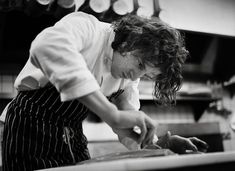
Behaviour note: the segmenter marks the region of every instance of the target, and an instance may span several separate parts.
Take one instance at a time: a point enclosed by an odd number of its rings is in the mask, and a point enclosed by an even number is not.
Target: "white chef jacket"
[[[109,23],[100,22],[98,19],[91,15],[81,12],[74,12],[64,17],[53,26],[45,29],[35,38],[31,45],[29,59],[17,78],[14,85],[18,91],[33,90],[45,86],[50,81],[60,93],[61,101],[66,101],[78,98],[93,92],[99,89],[105,96],[109,96],[120,89],[125,91],[117,98],[116,102],[118,106],[122,106],[122,104],[128,105],[130,109],[138,110],[140,108],[138,87],[139,79],[135,81],[131,81],[130,79],[122,79],[124,78],[115,79],[111,74],[111,66],[113,51],[111,44],[114,38],[115,34]]]

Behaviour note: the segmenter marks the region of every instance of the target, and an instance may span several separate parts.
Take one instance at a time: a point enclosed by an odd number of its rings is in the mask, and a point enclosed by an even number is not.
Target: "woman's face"
[[[130,79],[133,81],[141,77],[146,76],[151,78],[159,74],[160,74],[160,72],[159,68],[154,68],[147,65],[146,64],[144,68],[143,65],[141,62],[134,54],[136,55],[137,54],[133,52],[135,51],[124,53],[126,54],[120,54],[119,52],[115,51],[114,51],[111,69],[111,73],[114,78],[121,78]]]

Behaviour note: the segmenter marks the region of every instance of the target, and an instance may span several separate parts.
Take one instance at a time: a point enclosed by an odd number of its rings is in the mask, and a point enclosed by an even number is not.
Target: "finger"
[[[148,129],[145,139],[142,143],[142,147],[143,147],[147,145],[153,144],[153,140],[155,132],[155,129]]]
[[[196,137],[192,137],[190,138],[189,138],[194,144],[204,148],[208,148],[208,144],[204,141],[201,140]]]
[[[188,138],[187,144],[186,142],[186,146],[187,150],[198,151],[198,149],[196,145],[194,145]]]
[[[167,134],[168,140],[171,136],[171,132],[169,131],[167,131]]]
[[[150,118],[151,120],[151,124],[155,127],[156,131],[159,125],[159,123],[157,121]]]
[[[140,135],[138,142],[139,144],[143,144],[142,143],[144,140],[146,136],[147,130],[146,124],[145,123],[143,119],[138,126],[139,126],[140,130],[141,130]]]
[[[144,146],[148,144],[152,144],[154,136],[156,132],[156,128],[154,123],[153,120],[147,117],[145,121],[146,121],[147,129],[147,133],[144,141],[143,142],[143,146]]]
[[[198,147],[199,151],[206,151],[208,148],[209,147],[207,143],[195,137],[192,137],[188,139],[192,140],[190,141],[193,143]]]

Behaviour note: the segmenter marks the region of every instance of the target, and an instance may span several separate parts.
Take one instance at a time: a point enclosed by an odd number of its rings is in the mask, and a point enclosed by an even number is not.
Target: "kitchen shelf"
[[[194,116],[195,121],[198,121],[199,119],[210,103],[221,99],[221,97],[214,96],[214,93],[212,87],[203,82],[199,82],[193,81],[195,82],[187,82],[185,81],[182,86],[180,90],[177,93],[176,102],[177,104],[186,105],[190,105],[192,109]],[[152,91],[153,93],[153,87],[154,83],[150,81],[144,80],[142,80],[139,85],[141,106],[148,105],[155,105],[153,98]]]
[[[187,96],[181,95],[177,95],[176,100],[179,101],[212,101],[210,102],[215,101],[221,99],[219,98],[212,97],[206,96],[198,96],[190,95],[192,96],[188,95]],[[140,94],[140,100],[145,101],[152,101],[153,99],[152,95],[148,94]]]
[[[208,108],[209,104],[215,101],[220,100],[220,98],[208,97],[189,96],[188,96],[177,96],[176,101],[177,104],[187,104],[191,106],[193,111],[195,121],[198,121],[202,115],[204,111]],[[151,96],[151,98],[150,99],[150,95],[142,95],[144,96],[140,96],[140,100],[141,106],[148,105],[146,104],[151,104],[155,105],[155,103]]]

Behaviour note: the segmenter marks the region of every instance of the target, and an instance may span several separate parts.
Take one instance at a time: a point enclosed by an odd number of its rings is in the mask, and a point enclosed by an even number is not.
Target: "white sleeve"
[[[125,86],[124,91],[120,96],[119,95],[116,101],[116,105],[117,105],[119,109],[128,110],[139,110],[140,108],[139,94],[138,85],[140,80],[138,79],[135,81],[131,81]]]
[[[88,68],[85,60],[83,56],[80,52],[84,49],[89,47],[92,42],[94,34],[96,34],[95,26],[98,21],[95,17],[81,13],[72,13],[72,14],[65,17],[53,26],[46,29],[41,32],[32,43],[30,51],[30,55],[31,61],[36,67],[41,69],[44,74],[48,79],[57,89],[60,93],[62,101],[65,101],[77,98],[88,94],[99,89],[100,88],[96,80]]]

